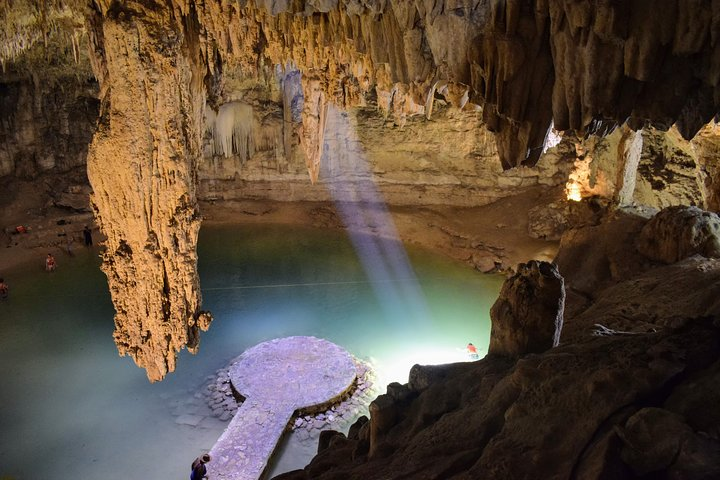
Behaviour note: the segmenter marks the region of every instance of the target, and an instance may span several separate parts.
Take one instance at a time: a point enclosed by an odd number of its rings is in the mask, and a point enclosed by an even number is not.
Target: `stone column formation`
[[[88,175],[94,190],[92,201],[98,222],[107,239],[103,265],[116,311],[114,339],[121,355],[130,355],[137,364],[146,369],[149,380],[158,381],[175,368],[176,353],[186,345],[192,351],[198,347],[198,328],[208,329],[210,316],[199,311],[200,299],[196,262],[196,246],[200,220],[195,193],[196,183],[195,166],[200,154],[200,137],[203,105],[202,72],[193,61],[192,32],[188,30],[193,20],[180,13],[141,2],[129,1],[121,6],[98,4],[92,35],[96,56],[95,68],[101,83],[101,117],[88,157]]]

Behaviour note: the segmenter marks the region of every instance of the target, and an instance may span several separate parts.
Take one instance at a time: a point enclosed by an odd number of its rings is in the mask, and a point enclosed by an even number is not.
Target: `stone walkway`
[[[319,406],[333,401],[342,395],[352,386],[356,376],[356,367],[349,353],[333,343],[313,337],[288,337],[269,341],[251,348],[242,354],[238,362],[230,367],[230,376],[233,387],[246,398],[227,428],[210,452],[212,459],[208,466],[209,479],[217,480],[256,480],[260,478],[285,428],[296,410]]]

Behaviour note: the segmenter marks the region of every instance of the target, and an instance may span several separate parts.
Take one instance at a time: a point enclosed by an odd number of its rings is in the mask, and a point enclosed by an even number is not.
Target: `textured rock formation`
[[[406,398],[394,400],[395,422],[376,438],[381,454],[368,455],[368,444],[362,440],[364,427],[352,430],[353,435],[324,450],[303,470],[281,475],[277,479],[382,478],[454,479],[486,478],[506,479],[533,478],[634,478],[633,468],[649,462],[654,452],[642,449],[637,437],[643,433],[640,421],[649,407],[663,406],[682,438],[702,439],[704,448],[693,451],[689,445],[683,446],[685,455],[696,451],[698,464],[710,471],[718,469],[717,438],[701,434],[708,427],[696,426],[678,415],[674,393],[715,377],[720,343],[720,329],[704,319],[667,332],[633,336],[619,335],[589,339],[581,345],[560,346],[542,354],[530,356],[513,364],[501,357],[489,356],[478,362],[444,366],[447,373],[422,391],[410,391]],[[653,464],[656,476],[693,466],[689,458],[669,457],[661,464]],[[705,403],[702,415],[713,415],[714,406]],[[516,461],[519,452],[523,452],[522,461]],[[634,448],[632,456],[626,451]]]
[[[717,283],[720,279],[720,261],[695,255],[667,266],[651,261],[636,248],[636,240],[650,223],[653,213],[628,209],[617,211],[605,218],[601,224],[569,231],[563,237],[556,262],[565,279],[567,291],[566,316],[573,320],[565,322],[562,339],[563,343],[574,342],[594,332],[615,331],[643,333],[679,325],[686,317],[720,316],[720,300],[717,295]],[[678,239],[669,239],[669,245],[676,245]]]
[[[693,139],[692,144],[698,156],[698,163],[703,175],[703,182],[706,208],[711,211],[720,212],[720,124],[713,122],[702,129],[697,136]]]
[[[88,173],[94,192],[92,199],[99,225],[107,238],[103,264],[116,310],[114,337],[120,353],[130,355],[137,364],[146,369],[150,381],[161,380],[167,372],[174,370],[176,352],[185,346],[193,352],[199,343],[198,330],[208,328],[210,317],[199,311],[200,300],[195,251],[200,222],[196,201],[196,164],[200,155],[200,133],[202,129],[204,68],[199,64],[196,26],[192,11],[173,10],[158,4],[128,2],[122,5],[98,3],[94,15],[92,36],[96,57],[96,72],[100,80],[102,107],[100,121],[88,155]]]
[[[23,178],[34,178],[45,172],[61,173],[86,164],[87,149],[93,134],[98,113],[97,84],[91,81],[79,80],[74,77],[66,77],[55,83],[34,84],[30,81],[18,79],[14,82],[0,83],[0,176],[11,175]]]
[[[621,459],[631,467],[634,475],[641,476],[662,472],[673,478],[712,478],[720,475],[720,463],[712,459],[720,454],[720,446],[717,442],[707,438],[701,433],[696,433],[686,422],[683,416],[665,409],[649,407],[642,409],[629,418],[624,428],[617,429],[622,442]]]
[[[490,310],[492,324],[489,353],[517,357],[530,353],[540,353],[558,345],[562,328],[565,297],[564,281],[555,266],[547,262],[532,261],[526,264],[519,264],[517,273],[505,281],[498,298]]]
[[[109,254],[106,265],[118,312],[118,344],[143,365],[151,365],[153,379],[172,368],[174,352],[189,339],[193,349],[197,341],[198,298],[194,248],[197,234],[196,179],[205,92],[213,109],[237,99],[243,85],[266,83],[281,71],[299,71],[305,103],[300,111],[302,145],[311,179],[316,180],[322,170],[328,104],[345,109],[375,105],[400,132],[410,124],[413,116],[431,123],[441,101],[463,114],[480,115],[496,136],[502,168],[535,165],[552,122],[556,130],[605,133],[627,119],[634,130],[650,124],[666,129],[675,122],[682,137],[689,138],[718,112],[720,72],[716,42],[718,5],[687,0],[664,0],[653,17],[645,13],[655,5],[643,0],[623,3],[542,1],[380,2],[220,2],[132,2],[120,4],[97,0],[85,23],[91,42],[90,62],[100,84],[102,108],[99,130],[91,149],[88,168],[100,224],[108,237]],[[510,175],[497,177],[500,186],[558,182],[553,172],[545,177],[532,170],[519,169]],[[258,134],[257,149],[267,152],[267,144],[289,144],[290,128],[277,128],[277,121],[258,117],[259,124],[274,127],[268,134]],[[50,32],[40,16],[36,31],[10,32],[9,38],[30,38],[35,46]],[[78,62],[78,33],[66,37],[64,57]],[[47,2],[38,12],[64,11],[63,3]],[[288,149],[284,147],[285,159],[267,163],[280,172],[286,169]],[[479,181],[471,185],[484,201],[498,196],[482,194],[486,185]],[[283,123],[294,108],[282,105]],[[632,168],[625,168],[621,176],[630,180]],[[164,351],[162,360],[149,360]]]
[[[212,98],[228,95],[221,78],[224,71],[243,70],[246,78],[259,78],[277,66],[295,65],[304,76],[308,99],[320,87],[324,101],[345,108],[365,105],[370,96],[377,98],[377,105],[401,127],[411,115],[431,116],[436,94],[457,108],[482,108],[485,123],[496,135],[502,166],[535,165],[552,121],[555,129],[605,133],[628,119],[632,129],[651,123],[665,130],[676,122],[683,138],[690,138],[718,112],[720,69],[714,42],[718,32],[716,5],[687,0],[664,0],[651,19],[646,13],[654,5],[643,0],[620,4],[610,3],[543,1],[484,2],[469,0],[458,2],[347,2],[247,2],[241,5],[218,1],[168,4],[180,12],[197,11],[200,56],[210,75],[206,86]],[[320,124],[318,108],[308,108],[303,115],[306,136]],[[307,137],[308,162],[314,166],[321,143]],[[28,32],[8,32],[10,39],[36,35]],[[48,12],[57,15],[54,1]],[[600,76],[596,70],[601,64],[605,72]]]
[[[655,215],[643,228],[637,240],[637,248],[644,255],[654,260],[669,263],[673,263],[695,254],[699,254],[709,258],[720,258],[720,217],[714,213],[703,211],[696,207],[675,206],[666,208]]]
[[[598,224],[605,213],[609,202],[605,201],[598,197],[594,197],[579,201],[562,200],[546,204],[542,204],[532,208],[528,212],[528,234],[534,238],[550,240],[559,240],[564,232],[569,229]]]
[[[718,77],[717,48],[712,46],[717,26],[712,23],[714,5],[705,4],[701,8],[696,2],[668,0],[659,5],[655,2],[567,2],[555,1],[529,2],[491,2],[491,27],[496,34],[487,37],[476,57],[469,56],[475,75],[470,83],[476,93],[483,95],[486,103],[485,110],[517,123],[499,126],[498,143],[507,166],[532,161],[552,118],[557,130],[573,129],[584,132],[607,131],[607,127],[630,119],[630,127],[638,128],[648,121],[666,130],[676,121],[683,137],[690,138],[718,112]],[[511,130],[516,130],[517,139],[512,139]]]
[[[592,8],[591,3],[539,2],[458,2],[454,4],[392,1],[387,3],[336,2],[331,5],[276,3],[257,7],[250,2],[241,8],[231,4],[205,3],[200,18],[207,35],[206,58],[214,61],[216,51],[225,63],[246,65],[251,71],[258,64],[254,52],[267,56],[273,64],[284,65],[291,60],[303,74],[315,79],[321,73],[325,99],[343,107],[363,104],[370,89],[375,86],[379,106],[403,126],[407,115],[432,113],[431,96],[440,91],[455,106],[482,105],[485,122],[497,134],[498,148],[504,167],[536,163],[552,118],[557,130],[605,131],[629,118],[634,129],[648,121],[666,129],[677,120],[683,137],[690,138],[718,112],[717,88],[720,76],[712,42],[718,27],[711,22],[713,5],[698,9],[690,0],[667,0],[651,22],[645,13],[652,5],[639,1],[623,4],[605,3]],[[600,64],[607,71],[603,76],[594,71]]]
[[[592,297],[603,288],[642,270],[643,263],[648,263],[647,259],[640,254],[634,246],[634,241],[648,220],[656,212],[652,210],[627,208],[617,210],[608,215],[600,224],[569,230],[562,235],[559,252],[554,261],[565,279],[566,290]]]

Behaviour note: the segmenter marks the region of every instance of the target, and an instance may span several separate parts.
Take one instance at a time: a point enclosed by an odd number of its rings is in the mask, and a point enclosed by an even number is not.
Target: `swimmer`
[[[51,272],[55,270],[56,268],[56,262],[52,254],[48,253],[47,257],[46,258],[45,267],[46,271]]]
[[[468,343],[466,350],[468,354],[468,355],[472,360],[476,360],[479,359],[479,356],[477,348],[471,343]]]

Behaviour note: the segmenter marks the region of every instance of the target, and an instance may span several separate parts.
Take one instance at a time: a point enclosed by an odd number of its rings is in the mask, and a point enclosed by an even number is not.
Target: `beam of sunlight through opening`
[[[326,145],[321,164],[321,180],[332,197],[367,277],[372,285],[391,332],[396,335],[411,336],[413,331],[423,331],[430,320],[430,314],[422,291],[383,198],[374,182],[373,175],[362,146],[347,113],[330,104],[327,111],[325,138]]]

